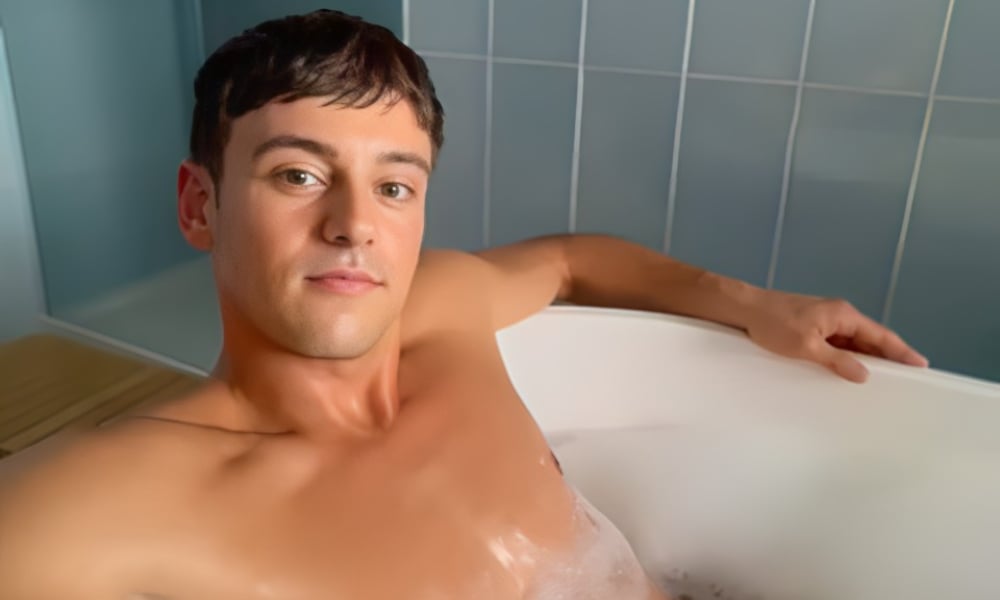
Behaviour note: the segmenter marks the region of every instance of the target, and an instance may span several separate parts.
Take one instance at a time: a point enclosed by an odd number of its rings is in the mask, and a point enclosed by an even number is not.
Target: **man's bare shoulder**
[[[194,473],[225,460],[246,445],[239,438],[212,434],[210,428],[184,425],[187,420],[197,424],[199,412],[193,407],[210,407],[212,393],[204,386],[195,392],[155,407],[148,407],[140,413],[126,415],[104,426],[88,430],[70,430],[59,433],[0,462],[0,509],[11,497],[60,497],[70,490],[77,499],[122,493],[135,486],[144,484],[144,479],[161,478],[169,474]],[[135,418],[152,414],[155,418]]]
[[[475,281],[482,278],[489,264],[475,254],[458,250],[444,249],[430,249],[422,251],[411,289],[411,292],[415,291],[419,294],[442,286],[466,288],[474,288]]]
[[[43,513],[54,516],[64,511],[78,513],[92,503],[122,493],[135,481],[134,474],[154,467],[155,460],[165,442],[166,432],[158,432],[153,428],[144,428],[138,422],[87,431],[72,431],[59,433],[0,462],[0,538],[4,537],[2,527],[11,525],[8,516],[19,520],[26,513]]]
[[[142,460],[142,448],[133,435],[121,432],[65,432],[55,435],[0,462],[0,597],[48,597],[64,593],[83,593],[82,597],[90,597],[91,589],[74,589],[63,579],[49,576],[51,572],[65,570],[68,577],[77,577],[70,565],[78,564],[82,558],[102,551],[99,531],[112,517],[113,508],[130,485],[123,469],[132,460]]]
[[[66,432],[55,435],[0,462],[0,547],[10,530],[24,530],[45,524],[46,531],[62,520],[83,521],[90,517],[103,516],[111,506],[128,506],[129,500],[150,497],[153,487],[165,493],[174,487],[182,488],[224,459],[226,443],[208,443],[209,438],[190,427],[186,428],[150,420],[129,418],[98,429]]]
[[[409,292],[403,314],[404,343],[445,326],[452,328],[470,328],[488,330],[490,326],[488,297],[484,292],[489,265],[476,255],[456,250],[435,250],[423,251]]]
[[[127,532],[144,523],[155,523],[159,516],[168,515],[200,481],[207,479],[225,457],[227,441],[196,430],[155,420],[127,418],[95,430],[63,432],[55,435],[0,462],[0,597],[29,597],[11,595],[29,588],[36,598],[43,588],[52,595],[64,591],[50,575],[54,569],[86,568],[87,557],[98,557],[112,551],[116,532]],[[73,595],[80,589],[69,589]]]

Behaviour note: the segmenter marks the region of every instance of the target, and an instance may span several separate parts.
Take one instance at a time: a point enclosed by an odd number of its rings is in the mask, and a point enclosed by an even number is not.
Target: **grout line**
[[[416,50],[417,53],[422,56],[432,58],[441,58],[462,60],[479,61],[481,62],[490,60],[487,56],[483,55],[462,53],[424,50]]]
[[[836,84],[825,84],[821,83],[808,82],[803,85],[808,89],[815,89],[856,93],[893,96],[918,98],[923,99],[928,97],[927,93],[901,90],[895,90],[876,88],[869,88]]]
[[[816,0],[810,0],[801,56],[794,108],[787,141],[781,192],[776,220],[766,284],[766,289],[772,289],[775,281],[780,249],[780,245],[783,234],[785,216],[789,195],[795,145],[797,138],[803,98],[805,77],[807,68],[816,7]]]
[[[410,11],[411,7],[410,0],[402,0],[402,30],[403,38],[402,40],[404,44],[409,46],[411,42],[410,21]]]
[[[929,94],[920,92],[809,82],[804,82],[803,88],[866,94],[895,96],[927,99]],[[797,87],[799,82],[792,80],[774,79],[745,76],[724,75],[689,72],[686,78],[699,80]],[[682,73],[649,69],[591,65],[583,65],[585,71],[655,76],[660,77],[681,77]],[[577,63],[516,58],[510,57],[494,57],[493,62],[504,64],[520,64],[569,68],[577,68]],[[488,62],[489,57],[484,55],[441,51],[415,50],[419,55],[427,57]],[[936,100],[955,102],[987,104],[1000,104],[1000,98],[985,98],[944,95],[936,95]]]
[[[737,76],[689,73],[687,78],[692,79],[712,81],[729,82],[747,83],[793,87],[801,85],[801,81]]]
[[[496,63],[506,64],[525,65],[552,67],[578,69],[578,63],[530,59],[506,57],[494,57],[493,60]]]
[[[193,0],[194,15],[196,39],[196,50],[199,54],[202,63],[207,59],[204,26],[203,11],[202,0]]]
[[[947,101],[961,103],[971,103],[993,105],[1000,105],[1000,98],[996,99],[990,98],[981,98],[957,96],[939,95],[935,95],[935,101]]]
[[[676,72],[637,68],[613,67],[606,66],[584,65],[584,70],[595,72],[607,72],[625,74],[645,75],[665,77],[680,77],[680,73]]]
[[[576,232],[578,203],[580,160],[584,87],[584,66],[588,12],[588,0],[582,0],[581,19],[578,54],[577,75],[577,82],[572,159],[568,232],[572,233]]]
[[[680,80],[677,111],[670,177],[670,182],[667,203],[667,211],[663,247],[663,252],[668,255],[670,250],[677,191],[677,179],[679,167],[679,157],[683,126],[683,120],[686,94],[687,80],[689,73],[690,56],[696,0],[689,0],[682,65]]]
[[[64,330],[82,337],[152,361],[157,363],[175,368],[185,372],[205,377],[208,373],[192,365],[173,359],[161,354],[97,332],[59,319],[48,315],[39,315],[40,321],[54,328]]]
[[[949,0],[937,57],[929,92],[923,127],[918,145],[904,212],[898,241],[882,316],[882,324],[888,325],[895,297],[914,202],[933,114],[936,93],[939,82],[955,4],[955,0]]]
[[[488,0],[488,22],[486,68],[486,93],[484,147],[483,157],[484,161],[482,241],[484,247],[489,247],[491,224],[490,220],[491,206],[491,187],[492,175],[491,171],[492,151],[494,61],[493,57],[494,47],[494,22],[495,0]]]

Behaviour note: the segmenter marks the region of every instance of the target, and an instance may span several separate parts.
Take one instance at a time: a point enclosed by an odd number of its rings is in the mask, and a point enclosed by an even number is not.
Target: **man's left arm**
[[[605,235],[554,235],[478,252],[486,268],[495,326],[498,330],[539,311],[556,299],[582,305],[623,308],[684,315],[719,323],[743,330],[759,345],[781,355],[818,362],[851,381],[865,381],[868,370],[846,350],[857,351],[917,366],[926,366],[927,361],[894,333],[869,318],[844,301],[767,290],[688,265],[641,246]]]

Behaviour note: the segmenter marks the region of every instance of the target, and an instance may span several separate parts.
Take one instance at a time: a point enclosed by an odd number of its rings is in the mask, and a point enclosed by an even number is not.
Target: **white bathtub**
[[[1000,527],[1000,385],[865,358],[872,376],[866,385],[850,384],[813,365],[779,358],[755,347],[743,335],[724,328],[682,318],[614,310],[554,307],[497,335],[513,382],[550,440],[569,479],[622,529],[651,573],[679,568],[755,589],[767,598],[876,600],[938,598],[1000,599]]]

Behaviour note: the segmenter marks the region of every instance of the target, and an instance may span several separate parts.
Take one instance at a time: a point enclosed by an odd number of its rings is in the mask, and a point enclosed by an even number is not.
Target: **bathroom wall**
[[[5,192],[0,200],[0,270],[4,280],[0,303],[0,340],[36,330],[36,316],[46,313],[57,320],[42,319],[44,325],[62,327],[73,333],[96,334],[159,353],[172,347],[162,332],[175,331],[174,342],[196,338],[178,346],[198,352],[166,352],[185,360],[214,353],[216,341],[199,341],[218,329],[210,275],[178,233],[175,215],[176,166],[186,155],[193,101],[192,80],[206,53],[230,36],[262,20],[323,7],[344,9],[402,32],[402,13],[400,0],[281,1],[117,0],[0,0],[0,28],[5,37],[6,61],[1,61],[0,86],[0,180]],[[183,332],[197,322],[203,336]]]
[[[180,31],[193,25],[182,21],[181,3],[170,0],[96,0],[83,3],[54,0],[0,0],[0,24],[4,32],[25,165],[49,310],[57,315],[118,286],[193,257],[178,234],[174,216],[174,187],[176,166],[184,156],[189,115],[185,103],[186,85]]]
[[[1000,6],[988,0],[632,0],[624,4],[607,0],[480,0],[334,1],[113,0],[0,0],[19,136],[8,122],[8,140],[20,141],[50,312],[58,317],[79,315],[78,307],[101,304],[102,315],[120,315],[119,302],[132,302],[136,319],[150,320],[130,291],[137,283],[194,263],[173,222],[175,165],[184,156],[191,108],[190,81],[203,57],[229,35],[263,19],[325,6],[360,14],[393,28],[426,56],[447,111],[446,142],[428,206],[427,245],[473,249],[548,232],[597,231],[620,235],[717,271],[779,288],[848,298],[875,319],[884,319],[946,369],[1000,380],[1000,317],[993,308],[1000,293],[1000,205],[997,201],[1000,151],[1000,45],[990,25],[1000,22]],[[9,199],[0,209],[7,228],[18,215]],[[20,295],[21,308],[41,302],[37,290]],[[134,322],[119,318],[121,331],[136,331]]]
[[[204,44],[206,51],[210,53],[230,37],[265,20],[293,14],[300,14],[323,8],[336,9],[359,16],[389,28],[398,35],[402,35],[402,7],[401,0],[243,0],[238,3],[228,0],[200,0],[204,31]]]
[[[0,280],[0,342],[34,332],[37,326],[37,316],[45,311],[34,233],[34,227],[27,190],[27,186],[3,36],[0,31]]]
[[[428,201],[428,244],[472,249],[550,232],[603,232],[622,236],[702,266],[764,286],[849,299],[870,317],[890,323],[942,368],[1000,380],[1000,122],[999,3],[988,0],[644,0],[411,0],[403,10],[408,41],[427,59],[447,113],[446,142]]]

